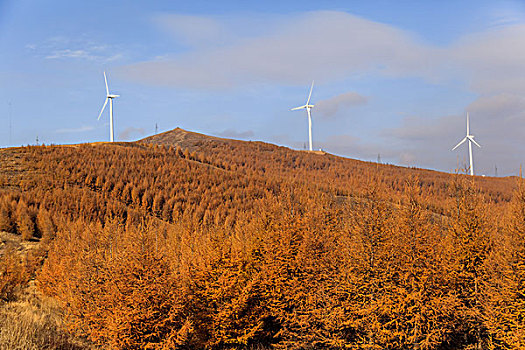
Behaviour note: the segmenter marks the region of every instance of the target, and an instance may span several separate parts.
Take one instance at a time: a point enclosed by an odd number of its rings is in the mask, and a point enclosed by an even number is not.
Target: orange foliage
[[[338,157],[299,152],[256,142],[244,143],[202,140],[193,145],[169,147],[122,143],[68,147],[30,147],[17,150],[17,160],[24,172],[3,182],[10,186],[0,193],[0,229],[19,232],[26,238],[42,236],[47,257],[36,277],[42,291],[58,299],[65,310],[70,330],[116,349],[213,349],[240,348],[261,345],[278,349],[331,348],[382,349],[425,349],[518,348],[524,344],[525,226],[525,191],[522,183],[513,197],[509,180],[476,179],[475,183],[463,181],[463,177],[348,160]]]

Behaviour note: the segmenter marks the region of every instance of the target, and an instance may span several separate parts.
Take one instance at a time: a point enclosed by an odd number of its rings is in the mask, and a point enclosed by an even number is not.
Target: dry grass
[[[5,286],[2,290],[5,294],[0,302],[0,350],[47,350],[56,349],[71,350],[98,349],[85,341],[69,335],[64,329],[62,313],[55,301],[42,295],[35,286],[34,280],[29,281],[30,274],[28,263],[40,246],[39,241],[22,241],[20,236],[5,232],[0,232],[0,264],[8,264],[0,267],[0,286]],[[25,267],[20,264],[22,275],[16,279],[17,260],[25,262]]]
[[[98,348],[81,339],[75,338],[68,334],[63,328],[62,315],[56,303],[51,299],[43,297],[38,293],[32,282],[28,287],[20,296],[19,300],[6,303],[0,306],[0,350],[33,350],[55,349],[72,350],[96,349]]]
[[[28,241],[23,241],[21,236],[16,234],[10,233],[4,231],[0,231],[0,257],[4,253],[7,248],[10,247],[14,249],[17,253],[24,257],[29,253],[27,252],[33,251],[39,248],[39,244],[40,242],[36,239]]]

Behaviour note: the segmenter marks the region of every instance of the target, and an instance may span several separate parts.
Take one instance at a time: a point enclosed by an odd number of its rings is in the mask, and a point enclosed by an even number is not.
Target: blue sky
[[[484,148],[475,150],[476,174],[493,175],[497,165],[499,175],[516,174],[525,156],[525,1],[219,1],[56,1],[0,0],[0,147],[34,144],[38,135],[39,142],[59,144],[109,140],[108,112],[96,120],[105,98],[103,71],[107,71],[111,91],[122,96],[114,101],[116,140],[134,140],[153,134],[157,123],[162,132],[178,127],[219,136],[266,141],[302,150],[307,140],[307,120],[304,112],[290,112],[289,108],[304,104],[311,80],[316,80],[313,96],[314,147],[348,157],[375,161],[379,153],[383,162],[451,171],[465,162],[466,147],[452,153],[451,149],[465,134],[465,112],[470,111],[473,133]]]

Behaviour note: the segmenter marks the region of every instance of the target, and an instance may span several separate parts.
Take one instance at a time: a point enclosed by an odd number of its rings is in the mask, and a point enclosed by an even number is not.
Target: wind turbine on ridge
[[[107,96],[106,94],[106,99],[102,108],[99,115],[97,120],[100,120],[102,114],[109,100],[110,104],[110,141],[114,143],[114,132],[113,111],[113,107],[112,102],[114,98],[120,97],[120,95],[110,94],[108,86],[107,79],[105,71],[104,70],[104,75],[106,90]]]
[[[467,111],[466,133],[466,136],[451,150],[455,150],[457,148],[466,141],[468,140],[469,155],[470,167],[470,175],[473,176],[474,174],[473,160],[472,149],[472,143],[473,143],[480,148],[482,147],[474,140],[474,135],[470,135],[469,124],[469,115]]]
[[[311,151],[313,150],[312,139],[312,128],[311,109],[315,106],[310,104],[310,101],[314,84],[314,80],[312,82],[308,98],[306,104],[302,106],[296,107],[291,109],[292,111],[295,110],[306,109],[308,117],[309,131],[309,150]]]

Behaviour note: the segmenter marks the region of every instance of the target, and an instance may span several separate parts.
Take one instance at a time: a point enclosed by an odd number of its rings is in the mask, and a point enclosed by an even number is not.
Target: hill
[[[328,154],[298,151],[261,142],[228,140],[177,129],[134,142],[81,144],[72,146],[33,146],[0,150],[0,230],[6,238],[1,258],[0,316],[5,315],[35,280],[39,298],[58,304],[55,338],[78,348],[97,346],[119,349],[144,348],[222,349],[260,347],[281,349],[374,348],[462,349],[495,346],[519,348],[525,340],[522,302],[525,248],[525,187],[521,179],[472,177],[358,161]],[[0,329],[10,329],[9,317],[0,317]],[[43,329],[31,320],[26,328]],[[62,322],[69,331],[63,335]]]
[[[262,142],[243,141],[220,138],[205,135],[177,128],[173,130],[137,141],[140,144],[160,145],[175,147],[208,156],[212,156],[227,166],[252,171],[262,175],[268,170],[281,176],[291,179],[302,177],[306,181],[324,186],[347,187],[353,179],[352,187],[358,189],[368,182],[366,177],[380,170],[383,181],[388,181],[393,189],[402,189],[405,178],[418,177],[422,187],[431,191],[433,196],[438,196],[447,190],[448,185],[456,175],[441,172],[417,168],[411,168],[367,162],[336,156],[326,153],[299,151]],[[486,196],[495,202],[509,202],[516,184],[516,179],[511,177],[475,177],[476,183]]]
[[[238,141],[210,136],[193,132],[187,131],[177,127],[175,129],[159,134],[147,137],[141,140],[137,141],[137,143],[153,144],[173,146],[179,146],[185,149],[189,149],[191,151],[195,151],[202,147],[204,144],[223,143],[242,143],[242,141]]]

